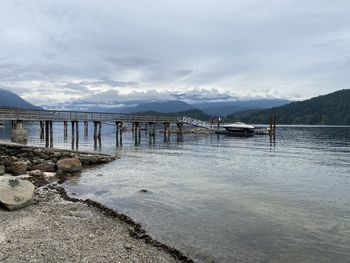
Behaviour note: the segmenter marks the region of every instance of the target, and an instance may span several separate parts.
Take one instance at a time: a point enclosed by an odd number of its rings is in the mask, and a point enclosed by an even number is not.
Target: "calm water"
[[[168,143],[161,142],[161,134],[155,145],[150,146],[145,139],[138,148],[133,145],[131,135],[125,136],[123,148],[116,149],[113,128],[104,126],[101,151],[117,153],[121,158],[113,163],[86,171],[79,177],[73,178],[65,183],[66,189],[80,197],[94,199],[130,216],[145,227],[152,236],[183,251],[200,262],[350,262],[350,128],[312,127],[282,127],[278,129],[276,146],[270,145],[266,136],[256,136],[252,138],[236,138],[212,135],[186,135],[183,143],[177,143],[175,137]],[[62,127],[55,126],[55,146],[71,148],[70,137],[66,143],[62,137]],[[38,126],[30,126],[29,144],[43,144],[38,138]],[[81,136],[79,150],[94,150],[92,139]],[[0,132],[0,138],[6,138],[9,134],[3,128]],[[148,193],[139,192],[146,188]]]

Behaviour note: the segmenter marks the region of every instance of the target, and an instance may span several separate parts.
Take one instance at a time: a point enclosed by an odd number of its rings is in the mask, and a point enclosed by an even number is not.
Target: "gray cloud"
[[[131,0],[125,2],[106,0],[98,2],[78,0],[21,1],[5,0],[0,2],[0,30],[1,34],[0,53],[0,85],[17,92],[34,103],[61,102],[98,96],[119,90],[118,96],[125,100],[142,97],[148,99],[157,98],[162,96],[181,99],[204,100],[228,99],[238,97],[262,97],[305,98],[349,87],[349,73],[350,33],[349,24],[350,2],[346,0],[327,1],[323,0],[288,0],[273,2],[265,0],[254,0],[243,2],[227,0],[210,1],[196,0],[190,1],[180,0],[175,2],[166,0],[142,1]],[[211,90],[217,90],[218,96],[207,94]]]

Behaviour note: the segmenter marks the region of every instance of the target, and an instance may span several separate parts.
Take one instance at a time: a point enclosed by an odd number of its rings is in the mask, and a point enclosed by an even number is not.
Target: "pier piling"
[[[88,121],[84,121],[84,137],[86,138],[88,135]]]

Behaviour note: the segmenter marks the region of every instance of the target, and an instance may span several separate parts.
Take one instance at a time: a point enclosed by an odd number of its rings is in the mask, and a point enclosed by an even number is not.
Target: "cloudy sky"
[[[90,1],[86,0],[0,0],[0,87],[9,89],[36,104],[51,104],[77,100],[116,101],[147,99],[165,99],[180,98],[187,101],[220,100],[239,98],[273,97],[295,99],[302,99],[350,87],[350,0],[249,0],[245,1],[225,0],[129,0],[125,1],[111,0]]]

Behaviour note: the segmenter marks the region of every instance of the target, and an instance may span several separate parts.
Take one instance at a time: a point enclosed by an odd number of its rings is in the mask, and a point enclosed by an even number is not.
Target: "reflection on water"
[[[121,158],[114,162],[98,168],[87,170],[79,177],[73,178],[65,183],[67,190],[83,198],[92,198],[129,215],[144,226],[156,238],[180,249],[201,262],[350,262],[350,128],[334,128],[286,127],[278,129],[276,145],[271,145],[266,137],[239,138],[211,135],[206,136],[186,135],[183,142],[177,142],[175,137],[171,138],[170,142],[164,143],[161,135],[157,136],[156,144],[149,145],[145,139],[138,148],[133,145],[132,134],[125,133],[123,147],[116,148],[113,127],[103,127],[100,150],[118,154]],[[94,150],[93,138],[82,138],[79,142],[79,150]],[[54,144],[61,147],[70,148],[69,143],[65,143],[60,134],[61,127],[56,126]],[[30,134],[30,143],[41,144],[36,128],[32,126]],[[148,189],[146,193],[140,189]]]

